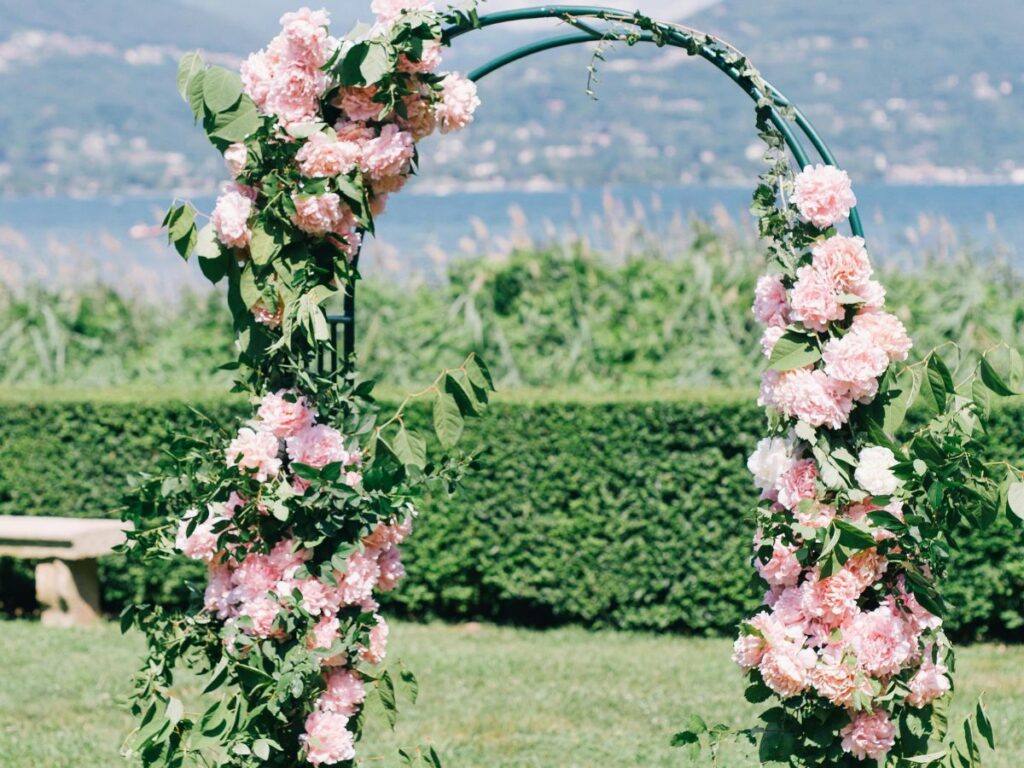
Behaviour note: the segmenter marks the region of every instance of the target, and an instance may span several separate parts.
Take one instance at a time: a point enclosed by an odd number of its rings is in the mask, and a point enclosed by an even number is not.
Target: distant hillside
[[[686,19],[689,24],[723,36],[746,51],[763,72],[811,115],[845,164],[859,177],[904,182],[1024,181],[1024,59],[1018,53],[1017,31],[1024,28],[1024,6],[1009,0],[981,0],[971,3],[865,0],[858,4],[808,4],[794,0],[724,0]],[[287,2],[283,0],[164,1],[101,0],[86,2],[0,0],[0,195],[134,193],[213,188],[222,169],[174,91],[174,62],[181,51],[201,47],[228,65],[266,42]],[[746,183],[758,167],[749,101],[720,74],[674,50],[611,50],[601,68],[596,101],[584,94],[591,51],[581,48],[549,52],[500,72],[480,84],[484,103],[473,131],[429,141],[424,148],[422,189],[459,185],[498,186],[590,185],[603,182]],[[523,32],[489,30],[462,38],[448,62],[465,70],[539,32],[531,27]],[[367,16],[368,0],[346,0],[336,5],[339,32],[356,16]],[[710,0],[655,0],[660,10],[705,7]],[[497,0],[492,7],[516,5],[515,0]]]

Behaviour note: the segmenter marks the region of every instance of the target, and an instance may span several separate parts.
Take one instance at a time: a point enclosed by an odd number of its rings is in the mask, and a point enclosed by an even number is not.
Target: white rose
[[[783,438],[765,438],[760,440],[755,451],[749,458],[747,464],[749,471],[753,474],[755,485],[765,492],[773,490],[781,477],[791,468],[795,460],[793,453],[793,442]]]
[[[878,446],[864,448],[860,453],[858,466],[855,472],[855,478],[861,489],[874,496],[888,496],[895,492],[902,483],[890,469],[897,464],[896,457],[890,449]]]

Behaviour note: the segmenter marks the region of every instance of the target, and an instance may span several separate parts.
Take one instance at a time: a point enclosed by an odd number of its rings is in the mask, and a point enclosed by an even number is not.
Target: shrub
[[[390,599],[392,609],[414,617],[475,618],[542,626],[571,622],[593,626],[709,634],[726,633],[760,601],[748,564],[754,492],[744,466],[764,418],[748,393],[676,393],[642,398],[582,399],[550,394],[519,395],[499,401],[469,437],[481,464],[455,498],[428,498],[415,534],[403,548],[410,577]],[[124,392],[97,397],[5,398],[0,405],[0,514],[114,517],[127,474],[153,467],[176,432],[212,428],[187,402],[222,425],[244,413],[243,402],[227,397]],[[1024,544],[1007,524],[984,533],[967,531],[945,583],[954,633],[965,638],[1011,638],[1024,622]],[[202,584],[202,571],[183,559],[158,570],[134,571],[114,556],[103,561],[104,601],[112,612],[126,601],[149,599],[180,603],[188,598],[187,581]],[[993,458],[1024,455],[1023,404],[997,410],[985,441]],[[29,564],[0,560],[0,598],[8,611],[33,608]]]

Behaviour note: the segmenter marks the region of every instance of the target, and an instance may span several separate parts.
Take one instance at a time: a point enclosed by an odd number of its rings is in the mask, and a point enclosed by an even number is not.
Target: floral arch
[[[170,240],[185,259],[195,254],[207,278],[225,284],[237,338],[236,389],[250,397],[252,418],[213,438],[186,436],[173,449],[168,474],[141,478],[125,517],[135,524],[129,551],[140,560],[186,556],[207,564],[209,577],[191,612],[174,614],[152,606],[131,606],[122,619],[146,632],[149,651],[136,679],[133,708],[140,721],[128,744],[145,765],[294,766],[355,765],[367,698],[375,695],[393,725],[399,688],[417,691],[411,671],[385,667],[387,627],[374,594],[395,588],[403,575],[398,545],[412,532],[416,498],[427,486],[455,487],[472,462],[455,449],[467,419],[482,414],[493,388],[487,366],[473,355],[386,414],[353,372],[358,255],[362,238],[416,168],[416,142],[428,134],[465,128],[479,103],[474,81],[527,56],[566,45],[607,41],[677,47],[712,64],[752,98],[768,164],[753,197],[773,271],[759,282],[753,312],[766,327],[763,344],[767,362],[759,401],[768,409],[767,433],[748,462],[763,498],[754,513],[754,565],[768,588],[764,608],[741,626],[733,657],[749,676],[748,701],[772,702],[755,728],[708,727],[698,716],[674,741],[716,755],[724,738],[743,738],[758,746],[758,761],[794,765],[976,765],[992,731],[980,701],[955,742],[944,734],[953,652],[942,630],[942,601],[935,585],[958,524],[983,524],[1008,511],[1024,517],[1024,487],[1014,466],[981,462],[969,440],[995,398],[1015,394],[1024,366],[1014,353],[983,358],[957,380],[937,353],[905,365],[912,343],[899,320],[884,310],[885,290],[873,277],[849,180],[809,121],[733,47],[701,32],[634,13],[589,6],[549,6],[479,16],[474,10],[437,12],[431,0],[372,0],[376,23],[339,40],[330,36],[328,12],[303,9],[283,16],[281,34],[243,64],[241,77],[188,54],[179,68],[178,87],[233,177],[204,227],[190,204],[174,204],[165,220]],[[466,76],[438,73],[442,48],[474,29],[547,17],[573,30],[498,56]],[[199,706],[176,694],[175,668],[182,663],[207,681]],[[407,425],[408,408],[419,399],[430,404],[432,435]],[[434,748],[402,751],[405,764],[441,765]],[[331,319],[324,306],[339,297],[345,314]],[[921,416],[911,427],[904,424],[912,405]],[[848,220],[851,237],[836,232]]]

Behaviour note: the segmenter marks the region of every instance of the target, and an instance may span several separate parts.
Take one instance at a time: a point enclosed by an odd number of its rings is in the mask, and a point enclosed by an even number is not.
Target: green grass
[[[545,633],[486,626],[400,625],[393,627],[392,660],[401,658],[419,674],[421,693],[417,706],[404,705],[397,734],[389,734],[375,713],[361,751],[373,766],[398,766],[395,746],[434,743],[450,768],[586,768],[633,766],[683,766],[692,764],[667,742],[692,713],[734,724],[751,723],[755,710],[743,702],[741,676],[729,661],[729,641],[562,629]],[[111,624],[88,630],[57,630],[26,622],[0,622],[0,765],[4,768],[108,768],[119,765],[118,746],[131,721],[117,706],[142,645],[139,636],[122,637]],[[1024,702],[1024,649],[982,645],[961,650],[957,715],[984,689],[1001,748],[988,764],[994,768],[1018,768],[1024,747],[1024,724],[1019,715]],[[722,755],[727,768],[757,765],[750,755],[738,750]]]

